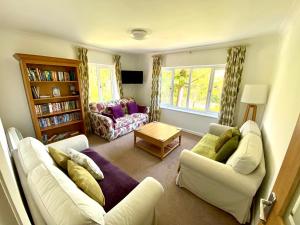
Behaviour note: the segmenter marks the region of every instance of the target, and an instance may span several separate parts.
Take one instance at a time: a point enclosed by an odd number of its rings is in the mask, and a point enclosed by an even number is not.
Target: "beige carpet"
[[[180,152],[184,149],[191,149],[197,142],[200,138],[194,135],[184,133],[182,137],[182,145],[168,155],[165,159],[161,160],[138,148],[134,148],[133,143],[133,133],[130,133],[111,142],[108,142],[101,138],[95,135],[89,136],[90,146],[108,160],[134,178],[139,181],[143,180],[146,176],[151,176],[158,180],[163,185],[165,192],[157,207],[159,225],[234,225],[238,223],[232,216],[221,210],[205,202],[197,197],[187,190],[178,187],[175,183],[175,178],[176,178]]]

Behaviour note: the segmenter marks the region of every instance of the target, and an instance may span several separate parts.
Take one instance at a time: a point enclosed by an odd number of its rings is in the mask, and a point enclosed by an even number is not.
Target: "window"
[[[89,70],[89,102],[105,102],[110,101],[114,99],[118,99],[119,98],[119,94],[117,86],[116,79],[114,71],[114,67],[111,65],[106,65],[91,63],[88,64]]]
[[[164,107],[194,112],[201,112],[209,114],[217,115],[220,110],[220,103],[225,71],[225,65],[214,65],[212,66],[200,66],[178,67],[166,67],[162,68],[160,89],[161,87],[161,106]]]

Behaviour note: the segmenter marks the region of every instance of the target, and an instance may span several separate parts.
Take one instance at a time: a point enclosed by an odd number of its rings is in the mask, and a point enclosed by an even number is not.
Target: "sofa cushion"
[[[138,107],[136,103],[134,102],[131,102],[127,103],[127,105],[128,113],[131,114],[138,113]]]
[[[110,107],[110,108],[115,119],[119,118],[124,116],[124,113],[122,109],[121,105],[115,105],[117,106]]]
[[[127,104],[131,102],[135,102],[133,98],[123,98],[119,100],[118,99],[118,104],[120,104],[124,113],[124,114],[128,114],[128,111]]]
[[[222,134],[221,135],[217,141],[215,147],[215,152],[217,153],[226,142],[232,138],[233,132],[232,134],[232,129],[230,129],[226,131]]]
[[[233,153],[237,148],[239,143],[239,136],[236,135],[230,139],[225,143],[224,144],[217,153],[215,159],[217,161],[222,162],[226,162],[227,160]]]
[[[89,103],[89,110],[92,112],[98,112],[97,105],[97,103],[93,102],[91,103]]]
[[[93,159],[99,167],[100,165],[105,177],[106,178],[98,182],[100,185],[106,200],[104,208],[106,212],[107,212],[120,202],[123,199],[139,184],[138,182],[129,176],[117,167],[113,165],[108,161],[98,154],[98,153],[91,149],[86,149],[81,152]]]
[[[107,105],[108,104],[104,103],[100,102],[102,103],[98,103],[96,104],[97,110],[97,112],[101,113],[106,111]]]
[[[109,117],[115,124],[116,122],[116,120],[112,113],[102,112],[101,114],[104,116]]]
[[[205,157],[212,159],[214,159],[216,154],[215,150],[215,146],[219,137],[211,134],[207,133],[201,139],[192,149],[191,151],[195,153],[199,154]]]
[[[148,122],[148,118],[149,118],[148,114],[142,113],[135,113],[130,115],[134,122],[140,121],[147,122]]]
[[[245,136],[249,133],[255,134],[259,136],[260,138],[261,136],[261,132],[256,122],[252,121],[253,120],[249,120],[245,122],[240,129],[240,131],[243,138]]]
[[[147,106],[136,105],[138,106],[138,112],[141,113],[147,113]]]
[[[116,119],[116,123],[113,125],[115,125],[115,129],[119,129],[120,128],[125,127],[133,123],[134,123],[134,121],[132,115],[125,114],[124,116]]]
[[[99,204],[84,193],[60,170],[56,167],[52,165],[47,165],[41,164],[28,174],[28,183],[30,191],[43,217],[47,224],[73,225],[96,224],[104,225],[104,219],[105,211]]]
[[[68,156],[63,152],[59,150],[54,148],[51,146],[49,146],[48,149],[49,153],[58,166],[62,168],[63,170],[67,171],[67,161],[71,158]]]
[[[66,151],[67,155],[76,163],[80,165],[90,172],[90,173],[95,179],[99,180],[104,179],[104,176],[101,170],[97,164],[89,157],[82,153],[75,150],[71,148],[68,148]]]
[[[248,133],[245,137],[242,138],[238,147],[234,154],[229,158],[226,164],[232,166],[234,170],[240,173],[245,174],[249,174],[255,170],[259,164],[262,158],[263,150],[261,137],[257,135],[252,133]]]
[[[106,205],[105,204],[105,199],[103,194],[101,188],[93,176],[84,168],[71,160],[67,160],[67,168],[68,174],[69,176],[76,185],[85,193],[100,204],[102,206]]]
[[[239,129],[236,127],[234,127],[230,130],[232,130],[232,136],[238,136],[240,138],[241,137],[241,133]]]
[[[37,166],[42,163],[46,164],[50,164],[54,165],[55,164],[53,160],[49,154],[47,148],[43,143],[36,139],[31,137],[28,137],[21,140],[18,147],[18,158],[19,156],[21,166],[26,176],[33,169]]]

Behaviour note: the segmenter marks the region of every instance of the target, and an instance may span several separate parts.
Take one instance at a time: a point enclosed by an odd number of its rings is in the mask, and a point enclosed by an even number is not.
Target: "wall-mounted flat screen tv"
[[[142,84],[143,82],[143,71],[134,71],[122,70],[121,73],[122,79],[122,83],[125,84]]]

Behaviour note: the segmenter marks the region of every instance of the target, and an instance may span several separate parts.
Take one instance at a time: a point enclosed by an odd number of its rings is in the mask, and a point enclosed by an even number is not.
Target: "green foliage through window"
[[[224,77],[225,69],[223,65],[219,66],[197,66],[177,68],[162,68],[161,85],[161,104],[167,106],[186,109],[194,111],[210,112],[214,113],[218,113],[220,110],[220,103]]]

